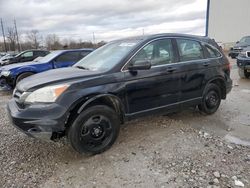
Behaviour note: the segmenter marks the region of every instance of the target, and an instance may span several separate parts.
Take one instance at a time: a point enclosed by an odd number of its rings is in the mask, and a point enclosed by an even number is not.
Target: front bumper
[[[0,79],[0,87],[13,88],[14,83],[14,79],[12,78],[1,76]]]
[[[9,101],[7,106],[8,114],[10,120],[15,127],[27,135],[32,137],[41,139],[45,140],[49,140],[52,139],[53,133],[57,133],[62,132],[65,130],[65,123],[67,119],[67,110],[63,107],[55,103],[51,104],[42,104],[30,105],[30,106],[23,109],[19,108],[19,107],[14,99],[13,99]]]
[[[237,60],[237,66],[242,69],[245,70],[250,70],[250,58],[248,57],[249,58],[243,57],[245,58],[241,57],[238,57]]]

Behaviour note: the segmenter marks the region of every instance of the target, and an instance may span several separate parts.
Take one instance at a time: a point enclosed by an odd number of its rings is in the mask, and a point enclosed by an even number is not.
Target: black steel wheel
[[[203,99],[202,98],[202,103],[198,106],[200,110],[206,114],[212,114],[216,112],[220,105],[221,101],[221,91],[219,87],[216,84],[210,83],[206,88],[204,92]]]
[[[90,107],[84,111],[78,116],[69,129],[68,134],[68,138],[73,148],[80,153],[84,153],[95,154],[100,153],[110,148],[113,144],[118,136],[120,127],[120,122],[118,116],[114,110],[106,106],[102,105],[97,105],[99,106],[94,106]]]

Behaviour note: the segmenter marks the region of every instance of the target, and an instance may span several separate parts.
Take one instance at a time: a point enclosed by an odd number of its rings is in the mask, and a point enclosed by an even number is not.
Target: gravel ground
[[[122,128],[118,140],[111,149],[104,153],[92,157],[78,154],[71,149],[66,140],[62,140],[56,143],[39,141],[28,137],[24,135],[11,126],[8,120],[5,109],[6,102],[11,98],[10,94],[1,92],[0,95],[0,167],[2,170],[0,174],[0,187],[239,187],[244,185],[244,187],[250,187],[250,147],[235,144],[227,142],[224,138],[225,133],[219,134],[220,130],[229,131],[223,129],[231,129],[232,118],[235,119],[240,115],[236,108],[228,109],[228,105],[234,100],[239,91],[236,86],[228,100],[223,102],[221,108],[217,114],[210,116],[203,116],[196,110],[189,110],[183,113],[174,114],[166,116],[155,116],[143,118],[126,123]],[[248,102],[249,98],[242,97],[243,102]],[[201,129],[202,126],[212,127],[207,130]],[[213,125],[218,125],[219,128],[213,130]],[[230,114],[224,119],[223,114]],[[247,96],[246,92],[243,96]]]

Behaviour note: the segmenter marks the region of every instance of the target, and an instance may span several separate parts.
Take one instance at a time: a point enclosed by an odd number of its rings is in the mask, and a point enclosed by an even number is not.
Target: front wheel
[[[111,108],[107,106],[101,105],[93,106],[80,113],[73,123],[68,132],[68,138],[72,147],[80,153],[97,154],[103,152],[111,147],[117,138],[119,133],[120,127],[120,121],[116,112]]]
[[[209,115],[215,113],[219,107],[221,102],[221,91],[219,87],[215,84],[211,83],[206,87],[203,97],[202,102],[198,107],[200,111],[204,113]]]

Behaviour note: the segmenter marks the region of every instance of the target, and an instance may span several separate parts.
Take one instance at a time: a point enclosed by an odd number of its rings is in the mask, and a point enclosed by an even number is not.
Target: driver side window
[[[22,55],[21,57],[25,58],[32,57],[33,56],[33,52],[32,51],[28,51],[30,52],[27,52],[23,54]]]
[[[154,66],[169,64],[174,62],[174,55],[173,48],[172,44],[171,39],[164,39],[162,40],[158,40],[151,43],[147,45],[142,49],[131,59],[130,64],[134,65],[138,64],[143,61],[150,61],[151,65]]]

